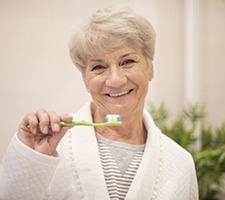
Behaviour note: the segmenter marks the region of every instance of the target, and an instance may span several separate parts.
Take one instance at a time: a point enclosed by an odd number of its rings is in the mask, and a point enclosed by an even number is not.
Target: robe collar
[[[110,200],[105,181],[98,149],[98,145],[94,128],[85,126],[76,126],[71,130],[72,146],[72,150],[75,158],[76,166],[80,182],[84,195],[88,199],[99,199]],[[144,121],[148,134],[145,149],[142,160],[132,183],[126,197],[126,200],[147,199],[151,199],[155,195],[154,192],[157,186],[160,174],[160,168],[161,147],[160,136],[161,134],[159,130],[155,125],[149,113],[145,109],[143,113]],[[72,117],[76,120],[83,120],[87,121],[92,122],[91,103],[88,103]]]

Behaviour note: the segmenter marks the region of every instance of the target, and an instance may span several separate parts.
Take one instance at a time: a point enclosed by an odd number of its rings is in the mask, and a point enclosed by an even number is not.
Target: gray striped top
[[[96,134],[97,136],[98,145],[100,156],[101,161],[106,184],[109,194],[111,200],[124,200],[132,182],[136,173],[138,168],[141,161],[145,146],[146,145],[136,145],[128,144],[111,140],[104,137],[99,134]]]

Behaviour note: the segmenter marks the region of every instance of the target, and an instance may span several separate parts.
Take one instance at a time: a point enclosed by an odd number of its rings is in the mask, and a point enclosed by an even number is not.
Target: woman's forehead
[[[107,56],[114,56],[125,57],[130,55],[134,55],[143,54],[143,51],[139,49],[128,46],[122,46],[122,47],[115,49],[117,50],[111,51],[97,51],[91,55],[87,56],[87,59],[90,60],[97,60],[101,58],[105,58]]]

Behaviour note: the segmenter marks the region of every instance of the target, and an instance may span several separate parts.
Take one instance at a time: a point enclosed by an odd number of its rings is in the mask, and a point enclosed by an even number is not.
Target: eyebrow
[[[87,62],[100,62],[104,60],[101,59],[91,59]]]
[[[122,58],[132,55],[136,55],[138,53],[132,52],[131,53],[127,53],[119,57]],[[96,58],[97,59],[94,58],[92,59],[90,59],[89,62],[102,62],[103,60],[104,59],[100,59]]]
[[[132,55],[136,55],[138,53],[133,52],[135,53],[131,52],[133,53],[129,53],[125,54],[122,56],[120,57],[122,58]]]

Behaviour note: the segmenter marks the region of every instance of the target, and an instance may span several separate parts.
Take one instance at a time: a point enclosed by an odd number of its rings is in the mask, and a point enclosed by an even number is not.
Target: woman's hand
[[[56,150],[57,145],[65,134],[69,127],[61,127],[60,124],[61,121],[67,122],[71,122],[72,120],[72,116],[68,115],[57,115],[55,112],[51,111],[47,111],[43,109],[39,109],[36,113],[30,113],[25,116],[20,125],[18,131],[18,137],[24,144],[33,149],[41,153],[48,155],[53,155],[53,154]]]

